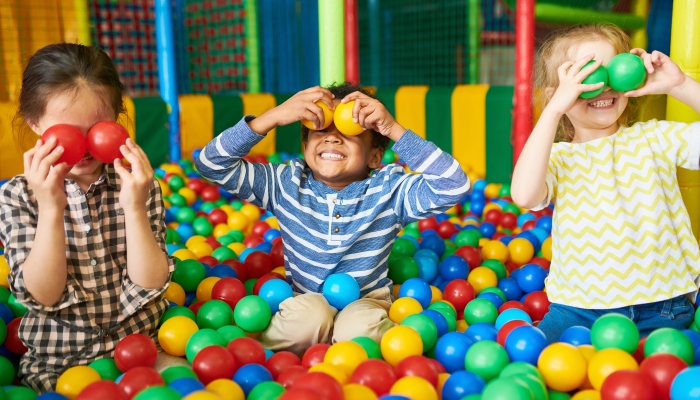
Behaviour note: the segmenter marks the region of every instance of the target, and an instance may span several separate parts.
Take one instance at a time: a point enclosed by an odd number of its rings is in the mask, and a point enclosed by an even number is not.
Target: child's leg
[[[379,343],[384,333],[395,325],[388,317],[388,312],[391,305],[391,296],[388,288],[382,288],[374,291],[362,298],[350,304],[341,311],[336,318],[333,336],[333,343],[352,340],[354,337],[363,336],[369,337]]]
[[[335,308],[331,306],[321,294],[315,293],[307,293],[283,301],[280,305],[280,311],[274,315],[268,328],[259,335],[258,339],[264,347],[274,351],[286,350],[294,353],[301,357],[308,348],[319,343],[329,343],[333,326],[333,320],[337,312]]]
[[[669,300],[640,305],[632,307],[633,313],[632,318],[636,323],[642,337],[647,336],[655,329],[667,327],[680,330],[685,329],[689,326],[693,319],[695,311],[694,308],[684,294]]]
[[[549,311],[542,320],[537,327],[544,333],[550,343],[558,342],[561,335],[565,330],[573,326],[582,326],[590,329],[594,321],[600,316],[614,310],[598,310],[577,308],[554,303],[550,305]]]

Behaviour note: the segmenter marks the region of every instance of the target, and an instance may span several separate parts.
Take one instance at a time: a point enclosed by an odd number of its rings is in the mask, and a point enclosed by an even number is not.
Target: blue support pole
[[[155,0],[156,35],[159,77],[159,85],[161,96],[167,105],[169,112],[169,147],[170,161],[173,162],[179,161],[181,157],[179,107],[177,81],[177,75],[175,57],[175,45],[172,22],[173,18],[170,0]]]

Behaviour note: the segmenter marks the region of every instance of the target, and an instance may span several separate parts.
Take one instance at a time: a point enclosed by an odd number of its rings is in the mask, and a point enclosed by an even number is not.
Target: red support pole
[[[533,106],[532,102],[533,86],[534,53],[535,33],[535,20],[534,16],[535,0],[517,0],[515,14],[515,81],[513,135],[513,165],[515,166],[519,156],[533,128]]]
[[[359,84],[359,47],[358,24],[358,16],[357,0],[345,0],[345,64],[345,77],[346,81],[351,82],[355,84]]]

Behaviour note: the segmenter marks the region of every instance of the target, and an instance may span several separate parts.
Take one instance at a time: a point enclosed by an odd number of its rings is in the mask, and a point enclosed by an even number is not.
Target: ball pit
[[[169,253],[178,259],[166,297],[172,304],[162,317],[157,339],[165,352],[186,359],[191,366],[176,366],[159,373],[154,370],[156,344],[146,336],[131,335],[122,340],[114,356],[67,370],[60,378],[59,391],[39,398],[208,400],[275,399],[409,399],[490,399],[689,399],[700,390],[700,359],[700,322],[692,322],[688,330],[659,329],[641,340],[634,322],[619,314],[607,314],[590,327],[569,327],[556,343],[548,344],[537,325],[547,313],[550,304],[544,289],[551,257],[552,208],[534,212],[520,209],[511,202],[510,187],[473,178],[472,192],[459,204],[443,214],[406,225],[392,247],[388,262],[396,300],[387,314],[396,325],[378,340],[363,336],[333,344],[318,344],[299,355],[286,351],[270,352],[254,338],[267,327],[283,301],[295,295],[285,279],[284,252],[279,224],[273,216],[224,192],[197,176],[190,163],[162,165],[156,172],[166,200],[167,244]],[[0,398],[33,398],[26,388],[13,386],[18,356],[27,351],[16,334],[26,308],[0,286]],[[356,281],[347,274],[335,274],[324,283],[323,296],[339,311],[361,296]],[[395,155],[388,151],[384,158],[395,162]],[[290,158],[274,155],[269,160]]]

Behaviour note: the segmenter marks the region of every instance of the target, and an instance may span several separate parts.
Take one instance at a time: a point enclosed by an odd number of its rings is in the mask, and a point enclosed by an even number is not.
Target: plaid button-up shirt
[[[39,212],[36,200],[23,175],[15,177],[0,188],[0,240],[5,244],[5,256],[11,270],[9,277],[10,289],[19,301],[29,309],[19,328],[19,336],[29,350],[20,360],[20,373],[23,383],[40,392],[51,390],[55,385],[59,375],[70,366],[90,363],[96,359],[113,355],[114,348],[121,339],[132,333],[143,333],[155,339],[158,321],[169,305],[163,295],[169,283],[158,289],[145,289],[132,282],[127,273],[127,259],[125,217],[119,203],[120,180],[112,165],[105,165],[103,175],[84,193],[73,180],[65,180],[67,206],[64,212],[64,224],[66,236],[65,248],[68,274],[66,287],[60,300],[53,306],[47,307],[35,301],[25,287],[22,266],[34,245],[42,245],[34,242]],[[154,178],[147,206],[148,214],[154,236],[166,255],[164,209],[160,186]],[[173,272],[175,265],[173,257],[168,257],[169,271]]]

